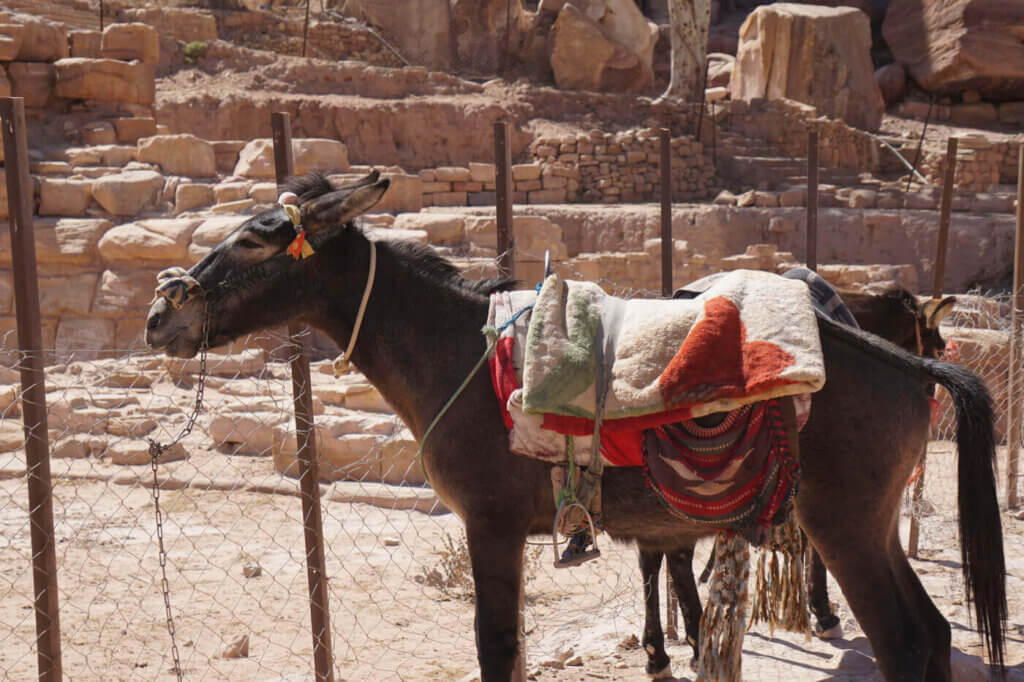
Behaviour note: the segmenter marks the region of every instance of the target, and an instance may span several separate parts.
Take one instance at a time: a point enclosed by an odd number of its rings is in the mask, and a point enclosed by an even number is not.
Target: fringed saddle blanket
[[[556,462],[566,461],[566,435],[575,436],[576,461],[585,466],[589,462],[595,418],[600,421],[600,452],[611,466],[646,466],[663,497],[679,512],[697,519],[731,526],[768,523],[793,490],[798,474],[776,417],[779,406],[766,400],[816,391],[824,384],[824,369],[815,317],[806,284],[762,272],[734,271],[691,300],[660,301],[615,299],[593,284],[548,277],[540,291],[501,292],[492,296],[487,327],[501,330],[490,366],[494,388],[501,402],[513,452]],[[694,418],[727,411],[724,430],[702,446],[689,437],[704,433]]]

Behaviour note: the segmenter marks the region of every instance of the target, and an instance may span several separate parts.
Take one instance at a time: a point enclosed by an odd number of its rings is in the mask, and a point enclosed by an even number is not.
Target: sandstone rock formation
[[[404,57],[412,63],[440,70],[451,67],[449,36],[449,0],[348,0],[344,10],[347,15],[364,21],[380,30]]]
[[[153,103],[155,96],[154,74],[152,65],[136,61],[130,62],[108,59],[68,58],[55,62],[56,74],[56,95],[65,98],[113,101],[149,105]]]
[[[295,173],[299,175],[315,170],[321,170],[328,173],[348,171],[349,166],[347,148],[341,141],[321,138],[294,138],[292,142],[295,165]],[[260,138],[248,142],[241,150],[233,174],[241,177],[264,178],[274,178],[273,143],[269,138]]]
[[[653,81],[653,50],[658,38],[658,27],[644,18],[634,3],[626,0],[577,0],[563,5],[552,28],[550,61],[557,85],[561,88],[629,92],[643,92]]]
[[[160,59],[160,50],[159,37],[156,32],[151,26],[141,23],[118,23],[107,26],[102,35],[101,48],[101,58],[130,61],[137,60],[150,64],[158,64]]]
[[[896,59],[905,65],[912,76],[924,89],[938,93],[957,93],[971,87],[988,96],[1019,99],[1024,91],[1024,4],[1018,0],[892,0],[882,26],[882,33]]]
[[[785,3],[761,6],[749,15],[740,30],[740,45],[731,82],[732,99],[787,98],[815,106],[819,113],[843,120],[852,126],[873,131],[878,129],[884,106],[881,94],[875,81],[870,57],[871,35],[868,19],[861,11],[849,7],[833,8]]]
[[[498,73],[513,62],[529,26],[528,18],[521,2],[502,0],[450,0],[451,11],[450,20],[451,29],[454,34],[455,58],[455,67],[460,70],[486,74]]]
[[[178,134],[174,135],[159,135],[138,139],[138,161],[158,164],[164,172],[168,174],[196,177],[208,177],[216,175],[216,162],[213,146],[207,141],[190,134]]]

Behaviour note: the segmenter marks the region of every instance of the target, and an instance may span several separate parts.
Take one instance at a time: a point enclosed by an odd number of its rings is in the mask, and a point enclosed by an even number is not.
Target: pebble
[[[391,547],[395,547],[400,545],[400,541],[398,538],[391,536],[385,536],[383,539],[384,546]]]
[[[262,568],[258,562],[251,562],[244,564],[242,570],[244,577],[249,578],[259,577],[262,573]]]
[[[228,659],[247,658],[249,655],[249,635],[246,634],[238,636],[229,642],[230,643],[222,650],[221,658]]]

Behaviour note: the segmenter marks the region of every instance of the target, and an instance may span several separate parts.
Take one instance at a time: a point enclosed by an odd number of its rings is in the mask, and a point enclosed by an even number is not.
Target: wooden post
[[[102,34],[104,27],[104,0],[99,0],[99,29]]]
[[[817,268],[818,198],[818,134],[815,129],[808,132],[808,150],[807,173],[808,177],[806,217],[807,221],[806,244],[806,267],[815,272]]]
[[[1024,142],[1018,149],[1018,171],[1013,302],[1011,317],[1011,344],[1008,393],[1010,410],[1007,443],[1008,455],[1007,478],[1007,505],[1012,508],[1018,506],[1018,484],[1019,450],[1021,445],[1023,396],[1021,390],[1022,382],[1021,369],[1024,364],[1022,356],[1022,344],[1024,344],[1024,331],[1021,326],[1024,321]]]
[[[310,11],[310,0],[306,0],[305,16],[303,34],[302,57],[307,57],[307,45]]]
[[[28,171],[27,138],[23,98],[0,97],[0,108],[9,210],[18,345],[21,356],[19,364],[26,458],[38,672],[40,681],[55,682],[62,679],[62,668],[56,559],[54,537],[52,497],[41,324],[32,205],[33,186]]]
[[[666,128],[661,128],[659,132],[660,141],[661,191],[661,269],[662,297],[671,298],[673,291],[673,251],[672,228],[672,187],[671,164],[671,131]]]
[[[939,232],[933,276],[932,298],[938,300],[942,296],[952,197],[954,186],[958,141],[956,137],[949,137],[947,144],[947,151],[943,190],[940,207]],[[924,492],[926,469],[926,450],[922,454],[911,498],[911,517],[907,549],[907,556],[917,559],[918,555],[920,525],[916,515]]]
[[[318,461],[315,438],[310,368],[305,339],[309,329],[295,321],[288,325],[292,351],[291,368],[300,477],[302,509],[304,527],[307,573],[316,682],[331,682],[333,678],[330,625],[320,498]],[[279,187],[292,173],[294,166],[289,114],[285,112],[273,112],[271,116],[276,176]]]
[[[498,264],[499,276],[515,277],[513,218],[511,155],[509,125],[506,119],[494,122],[494,140],[496,179],[496,204]]]

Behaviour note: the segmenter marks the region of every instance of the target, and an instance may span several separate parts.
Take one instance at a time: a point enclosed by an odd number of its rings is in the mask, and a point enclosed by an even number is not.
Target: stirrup
[[[592,517],[586,507],[578,502],[568,502],[564,500],[558,505],[552,531],[552,542],[555,568],[567,568],[577,566],[600,557],[601,554],[596,541],[596,531]],[[579,507],[584,513],[587,523],[587,527],[572,536],[565,551],[560,556],[558,549],[558,527],[563,514],[574,507]],[[585,533],[589,534],[589,543],[585,541],[581,544],[575,542]],[[586,550],[587,543],[593,545],[592,549]]]

